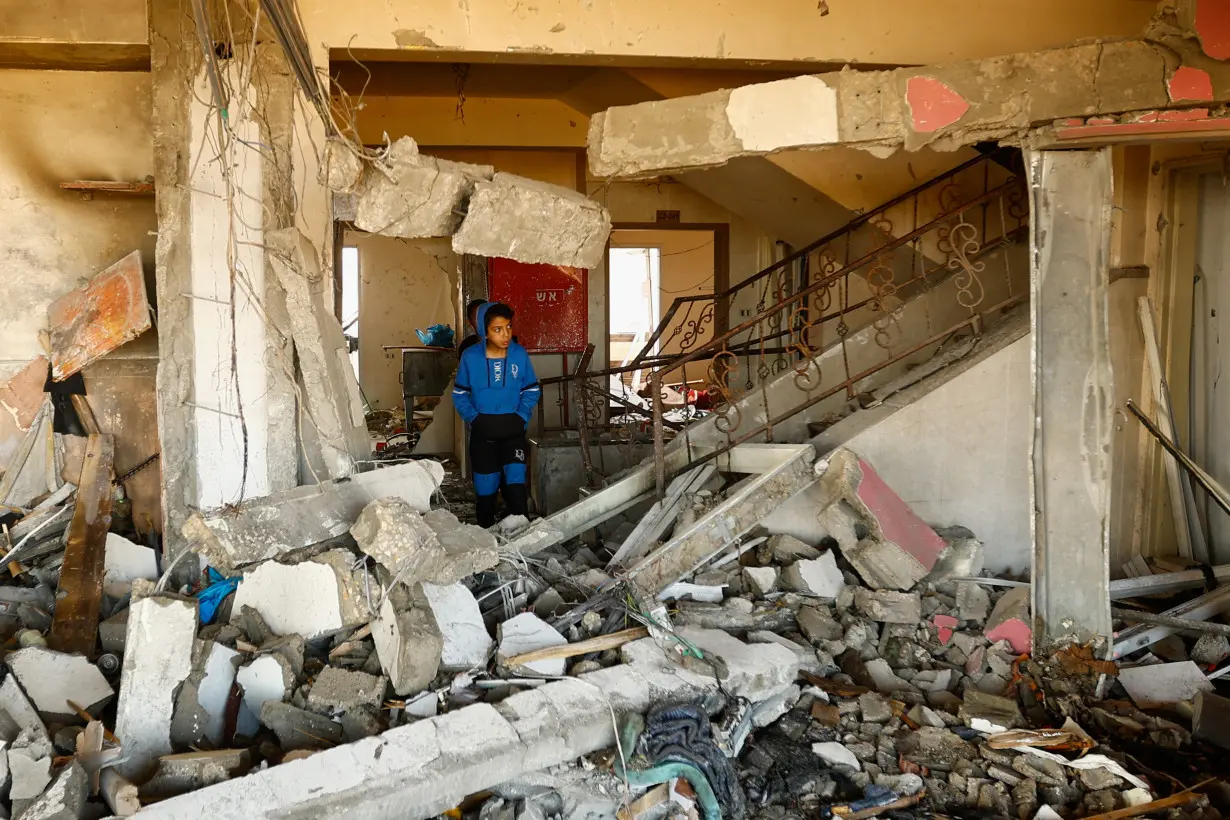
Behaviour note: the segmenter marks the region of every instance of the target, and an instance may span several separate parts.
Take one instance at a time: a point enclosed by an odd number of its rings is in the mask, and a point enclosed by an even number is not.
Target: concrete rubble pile
[[[161,817],[401,816],[525,820],[592,817],[800,818],[813,816],[1091,817],[1118,810],[1150,811],[1158,800],[1167,817],[1220,818],[1216,790],[1182,791],[1221,772],[1211,746],[1230,747],[1230,703],[1205,676],[1210,667],[1230,668],[1226,641],[1171,633],[1110,662],[1102,649],[1076,646],[1033,656],[1028,585],[984,576],[981,542],[963,527],[936,530],[922,522],[858,455],[839,450],[818,463],[819,480],[833,501],[817,511],[829,534],[813,542],[752,530],[699,570],[655,594],[628,580],[612,558],[635,530],[639,508],[606,518],[577,538],[529,556],[505,546],[527,522],[507,520],[488,532],[430,505],[445,475],[439,463],[417,461],[196,516],[186,526],[210,569],[193,583],[168,589],[157,550],[111,534],[96,645],[86,656],[49,647],[60,556],[51,544],[0,591],[10,638],[0,690],[4,806],[14,818]],[[741,485],[736,477],[716,471],[685,498],[675,530],[688,527]],[[649,553],[673,537],[666,527]]]

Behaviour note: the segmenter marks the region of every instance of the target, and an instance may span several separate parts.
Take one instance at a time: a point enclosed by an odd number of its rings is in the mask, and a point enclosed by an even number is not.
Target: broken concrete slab
[[[496,566],[499,561],[499,553],[493,548],[476,547],[472,540],[464,538],[446,543],[440,539],[424,517],[401,498],[383,498],[372,502],[366,506],[350,530],[360,548],[408,586],[423,582],[438,584],[453,584],[476,572]]]
[[[133,542],[123,536],[109,531],[106,536],[103,587],[105,594],[118,599],[131,590],[131,582],[137,579],[156,581],[159,577],[156,554],[153,549]]]
[[[300,436],[313,482],[345,478],[359,471],[361,462],[369,459],[371,452],[357,377],[349,358],[349,347],[334,311],[332,277],[324,275],[313,243],[295,227],[265,232],[268,266],[285,296],[285,312],[278,311],[278,318],[285,321],[284,335],[292,340],[300,383]]]
[[[754,702],[766,700],[792,684],[797,676],[799,663],[796,653],[777,643],[747,644],[723,631],[683,627],[676,630],[679,636],[691,642],[707,654],[711,653],[722,660],[722,685],[725,690]],[[668,657],[651,637],[626,644],[620,649],[623,659],[638,675],[656,682],[660,675],[713,679],[714,670],[702,662],[689,669],[690,664],[681,667],[676,659]],[[583,679],[601,676],[601,671],[587,674]]]
[[[132,603],[128,624],[127,647],[116,714],[115,733],[122,741],[126,760],[117,765],[118,772],[129,780],[138,780],[148,774],[158,757],[171,752],[171,732],[177,690],[191,674],[198,619],[196,601],[167,597],[148,597]]]
[[[14,801],[26,801],[35,799],[45,791],[52,778],[51,772],[52,760],[50,743],[46,747],[40,748],[17,745],[7,751],[8,772],[11,779],[9,798]]]
[[[816,463],[816,472],[820,479],[822,497],[828,500],[828,505],[821,513],[821,523],[839,543],[844,557],[851,563],[867,585],[873,588],[908,590],[931,571],[948,544],[915,514],[883,480],[870,464],[849,450],[841,448]],[[859,524],[868,534],[863,538],[858,531]]]
[[[1030,595],[1031,591],[1029,587],[1017,587],[1008,591],[999,599],[987,620],[984,634],[993,643],[1002,640],[1007,640],[1017,654],[1028,654],[1032,646],[1032,628],[1030,616]]]
[[[432,496],[444,478],[444,466],[432,460],[417,460],[357,474],[343,481],[330,481],[248,501],[236,506],[206,513],[194,513],[183,526],[183,537],[196,542],[195,550],[214,567],[225,573],[344,535],[369,503],[379,498],[398,497],[420,512],[430,510]]]
[[[845,766],[857,771],[862,771],[861,761],[841,743],[833,741],[812,743],[812,751],[830,766]]]
[[[353,193],[365,170],[363,159],[349,143],[340,139],[330,138],[325,145],[324,156],[320,170],[322,181],[335,194]]]
[[[80,763],[73,761],[59,772],[47,790],[20,812],[19,817],[29,820],[78,820],[82,815],[88,795],[87,775]]]
[[[488,181],[495,175],[493,167],[455,162],[422,155],[413,139],[404,136],[391,145],[385,162],[373,164],[367,168],[357,187],[355,226],[370,233],[403,238],[424,238],[450,236],[457,231],[467,201],[471,199],[476,183]]]
[[[242,775],[251,767],[251,755],[247,749],[223,749],[212,751],[199,751],[161,756],[153,776],[140,786],[140,799],[147,801],[159,801],[217,784]]]
[[[94,715],[114,697],[114,691],[100,671],[83,656],[65,654],[41,647],[28,647],[9,654],[6,659],[7,664],[43,719],[49,722],[75,722],[80,719],[76,711],[67,703],[71,700]]]
[[[485,551],[498,549],[498,541],[493,533],[476,525],[461,523],[455,514],[445,509],[437,508],[423,513],[423,519],[435,533],[438,540],[448,553],[453,554],[469,551]],[[515,516],[510,516],[500,523],[504,523]]]
[[[383,677],[329,666],[325,668],[313,681],[306,700],[308,709],[323,715],[369,707],[376,710],[382,705],[388,686],[388,680]]]
[[[575,190],[499,171],[490,181],[477,182],[466,215],[453,237],[452,245],[454,252],[575,268],[593,268],[602,260],[611,228],[610,214],[603,206]]]
[[[426,689],[438,673],[443,649],[444,640],[430,608],[426,605],[398,608],[387,595],[381,604],[378,616],[372,623],[372,636],[381,667],[395,692],[403,696],[418,694]]]
[[[249,606],[259,613],[276,635],[283,636],[297,634],[309,640],[368,622],[362,584],[352,568],[354,559],[351,551],[338,549],[329,551],[292,565],[268,561],[247,572],[236,590],[232,606],[232,624],[238,624],[242,607]],[[304,600],[312,602],[312,606],[303,606]]]
[[[385,733],[146,807],[142,812],[151,820],[169,820],[205,814],[215,820],[242,820],[274,814],[347,812],[421,820],[455,807],[468,795],[508,781],[525,772],[547,768],[613,746],[616,736],[609,712],[645,711],[657,702],[692,699],[719,691],[710,669],[693,671],[672,661],[648,638],[636,652],[646,666],[620,665],[585,674],[580,681],[560,681],[514,695],[494,707],[481,703],[389,730]],[[735,693],[756,701],[768,682],[795,680],[798,665],[789,649],[765,645],[755,659],[760,675],[737,661],[728,680]],[[782,668],[766,671],[764,664],[786,663]]]
[[[957,586],[956,602],[961,619],[968,621],[982,622],[986,620],[990,611],[990,595],[980,584],[973,582],[959,582]]]
[[[6,676],[0,687],[0,739],[11,744],[21,732],[25,732],[32,742],[50,749],[52,740],[40,715],[17,681],[17,675]]]
[[[821,550],[809,545],[797,538],[788,534],[776,534],[769,537],[767,547],[776,562],[783,564],[789,564],[799,560],[813,560],[821,557]]]
[[[257,716],[266,702],[283,702],[288,699],[296,684],[295,676],[288,661],[280,655],[269,654],[259,656],[249,663],[240,667],[235,676],[235,680],[243,690],[243,703],[252,715]]]
[[[440,662],[440,669],[444,671],[462,671],[486,665],[494,643],[486,627],[478,602],[468,588],[461,584],[442,585],[423,583],[421,589],[427,603],[431,610],[443,640]]]
[[[202,736],[215,746],[223,745],[227,706],[231,690],[236,678],[236,660],[241,654],[223,644],[212,641],[197,641],[194,653],[194,671],[182,690],[176,704],[176,714],[172,726],[172,741],[181,746],[195,745]],[[190,684],[194,690],[190,698],[188,691]]]
[[[537,650],[566,645],[568,641],[556,630],[533,613],[526,612],[505,621],[499,625],[499,646],[498,655],[501,663],[513,657]],[[563,658],[530,662],[523,667],[516,667],[510,670],[516,674],[538,675],[556,677],[564,675],[566,671],[567,661]]]
[[[844,576],[837,566],[832,551],[827,551],[818,558],[813,560],[806,559],[798,560],[783,569],[780,578],[781,586],[800,593],[828,599],[837,599],[845,585]]]
[[[342,725],[327,718],[287,704],[267,701],[260,711],[260,722],[274,731],[281,747],[284,751],[325,748],[341,742],[343,738]]]

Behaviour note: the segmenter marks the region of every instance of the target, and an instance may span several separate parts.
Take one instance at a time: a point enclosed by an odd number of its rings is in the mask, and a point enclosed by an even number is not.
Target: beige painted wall
[[[402,135],[410,135],[422,146],[484,146],[495,145],[519,147],[584,147],[589,119],[560,101],[548,99],[515,99],[468,96],[459,114],[458,97],[363,96],[363,107],[352,114],[361,142],[371,145],[383,144],[386,131],[393,140]]]
[[[46,306],[134,249],[142,251],[149,294],[153,298],[154,201],[149,197],[99,195],[90,201],[58,188],[60,182],[79,179],[140,180],[152,173],[151,110],[149,74],[130,73],[0,70],[0,187],[0,256],[5,297],[0,304],[0,381],[6,379],[42,351],[37,335],[46,325]],[[116,435],[116,467],[122,471],[158,451],[153,386],[157,355],[156,338],[151,331],[85,371],[87,389],[103,430]],[[156,467],[129,488],[139,511],[160,522]],[[0,413],[0,471],[23,436],[8,413]]]
[[[407,240],[352,231],[346,234],[345,243],[359,248],[359,378],[366,399],[375,409],[391,409],[403,406],[401,382],[401,354],[399,350],[383,350],[384,345],[422,347],[414,329],[426,329],[433,324],[442,322],[458,328],[454,307],[458,262],[448,239]]]
[[[424,150],[435,156],[461,162],[490,165],[498,171],[510,173],[575,189],[579,156],[576,151],[562,150],[520,150],[481,148],[429,148]]]

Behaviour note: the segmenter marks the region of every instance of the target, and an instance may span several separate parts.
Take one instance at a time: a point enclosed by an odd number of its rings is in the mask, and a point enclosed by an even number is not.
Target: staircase
[[[643,560],[622,564],[630,578],[654,592],[750,529],[772,509],[814,484],[810,462],[900,408],[902,396],[913,401],[947,381],[951,374],[1006,347],[1028,331],[1027,206],[1018,153],[1000,149],[975,158],[860,217],[719,294],[677,298],[630,365],[543,381],[568,389],[592,431],[615,406],[626,417],[639,411],[654,430],[654,457],[601,490],[539,522],[511,546],[529,553],[564,540],[651,497],[665,499],[670,480],[714,459],[722,472],[750,476],[717,507]],[[666,404],[681,393],[668,387],[700,384],[716,402],[711,415],[688,424],[670,423],[692,409]],[[611,396],[611,378],[639,371],[650,387],[648,401],[631,392]]]

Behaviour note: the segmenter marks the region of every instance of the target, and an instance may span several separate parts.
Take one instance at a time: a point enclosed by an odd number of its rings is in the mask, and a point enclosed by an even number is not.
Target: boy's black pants
[[[509,515],[528,515],[527,468],[528,443],[523,420],[515,414],[502,414],[496,416],[480,415],[471,428],[471,462],[476,500],[477,523],[484,528],[494,525],[496,518],[497,495],[502,491]]]

